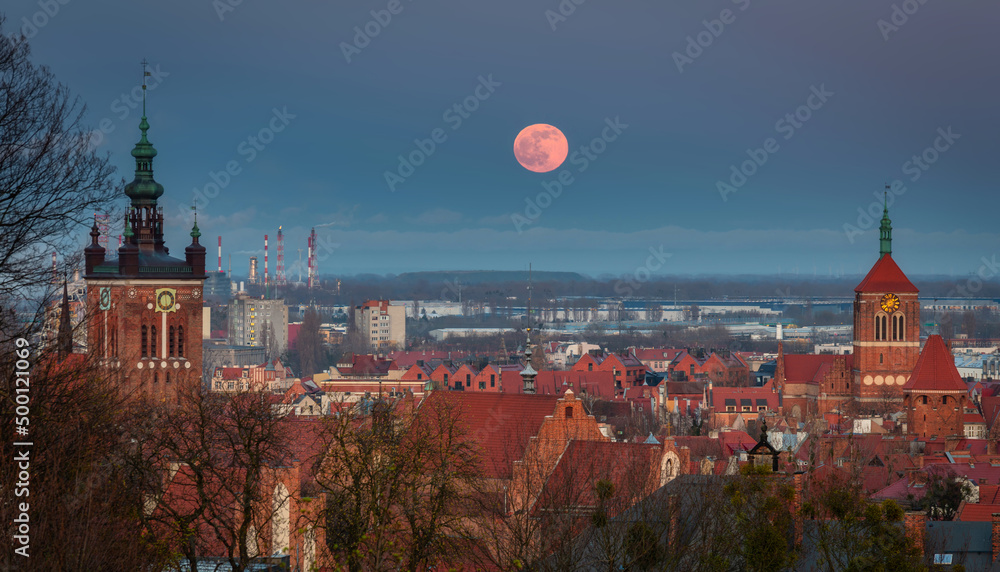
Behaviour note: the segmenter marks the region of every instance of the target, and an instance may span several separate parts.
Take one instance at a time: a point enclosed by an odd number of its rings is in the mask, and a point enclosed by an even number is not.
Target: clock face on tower
[[[881,307],[885,312],[890,313],[894,312],[900,307],[900,301],[897,295],[890,293],[886,293],[881,299]]]
[[[161,312],[173,312],[175,309],[176,291],[173,289],[168,289],[166,288],[157,290],[155,294],[156,307],[156,311]]]

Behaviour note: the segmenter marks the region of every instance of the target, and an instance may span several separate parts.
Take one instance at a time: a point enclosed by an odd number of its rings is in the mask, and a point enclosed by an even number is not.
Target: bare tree
[[[82,123],[85,108],[64,85],[58,84],[48,69],[31,62],[27,40],[0,33],[0,190],[0,308],[35,312],[36,322],[40,323],[51,275],[41,258],[50,252],[77,252],[76,232],[93,219],[89,218],[94,212],[108,212],[116,195],[109,158],[99,156],[90,145],[90,132]],[[0,325],[0,342],[21,336],[31,336],[31,320],[17,321],[5,320]],[[0,28],[5,23],[0,15]]]
[[[444,393],[436,393],[424,401],[416,412],[410,411],[412,404],[409,400],[393,405],[387,402],[366,400],[352,406],[341,404],[338,415],[324,418],[321,438],[326,445],[314,462],[317,488],[326,492],[328,502],[315,526],[325,531],[326,551],[331,559],[348,570],[420,570],[453,560],[459,554],[456,540],[463,537],[463,524],[467,516],[469,486],[477,461],[473,446],[465,434],[460,412]]]
[[[197,569],[197,562],[207,557],[226,559],[233,570],[247,570],[256,556],[283,550],[283,546],[274,546],[268,531],[275,520],[275,507],[289,500],[287,488],[275,487],[289,458],[289,440],[283,420],[273,409],[267,391],[251,391],[232,393],[210,393],[193,384],[180,391],[179,405],[146,404],[148,423],[138,427],[133,435],[132,480],[148,501],[144,514],[144,527],[151,537],[159,538],[173,551],[183,555],[190,569]],[[276,497],[276,490],[283,490],[281,499]]]

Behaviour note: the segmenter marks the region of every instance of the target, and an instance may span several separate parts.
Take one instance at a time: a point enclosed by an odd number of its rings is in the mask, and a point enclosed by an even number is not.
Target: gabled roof
[[[665,348],[644,348],[635,350],[635,355],[639,360],[656,361],[671,361],[680,353],[684,351],[683,349]]]
[[[480,469],[484,476],[495,478],[510,478],[514,461],[522,460],[529,440],[537,435],[546,416],[551,416],[555,410],[558,397],[543,395],[522,395],[497,393],[433,391],[421,404],[420,408],[443,406],[454,407],[454,413],[462,424],[464,433],[480,451]]]
[[[924,390],[966,392],[967,387],[958,372],[951,354],[939,335],[933,335],[928,338],[916,364],[910,378],[903,387],[904,391],[919,391]]]
[[[855,288],[855,292],[902,292],[915,293],[920,292],[908,279],[889,254],[885,254],[875,264],[861,283]]]
[[[850,371],[853,364],[853,355],[838,355],[822,354],[818,355],[804,354],[783,354],[785,380],[792,382],[821,382],[826,374],[838,360],[846,361],[846,370]]]

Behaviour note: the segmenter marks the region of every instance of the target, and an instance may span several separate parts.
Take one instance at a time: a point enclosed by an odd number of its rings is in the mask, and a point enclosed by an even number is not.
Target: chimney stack
[[[996,561],[998,556],[1000,556],[1000,513],[992,513],[992,535],[991,533],[992,556],[993,560]]]
[[[922,511],[920,512],[909,512],[905,513],[904,520],[905,533],[912,541],[915,547],[920,551],[921,557],[923,557],[925,549],[926,521],[926,512]],[[1000,524],[1000,514],[993,516],[993,544],[995,552],[998,540],[997,533]]]

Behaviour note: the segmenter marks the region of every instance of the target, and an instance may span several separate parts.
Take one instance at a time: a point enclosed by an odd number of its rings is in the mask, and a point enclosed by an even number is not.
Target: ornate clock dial
[[[896,295],[891,293],[886,293],[881,299],[881,307],[885,312],[890,313],[895,312],[899,308],[900,304],[900,300]]]
[[[169,291],[161,291],[157,297],[157,306],[160,310],[165,311],[169,311],[174,307],[175,299],[173,292]]]

